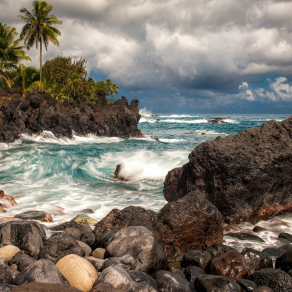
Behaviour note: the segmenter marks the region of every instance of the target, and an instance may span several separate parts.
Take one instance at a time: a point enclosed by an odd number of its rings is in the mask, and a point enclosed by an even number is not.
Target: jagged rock
[[[189,155],[189,162],[180,168],[176,168],[170,171],[166,177],[164,184],[164,197],[170,202],[178,199],[195,190],[206,192],[208,198],[219,210],[228,222],[240,222],[240,220],[248,220],[254,223],[262,219],[266,219],[283,211],[292,211],[292,182],[291,178],[292,168],[292,116],[290,118],[279,123],[275,121],[269,121],[263,124],[262,127],[245,130],[235,135],[231,135],[224,138],[218,137],[213,141],[204,142],[195,148]]]
[[[82,291],[73,287],[69,287],[59,284],[44,283],[40,283],[36,282],[37,283],[32,283],[26,284],[19,286],[20,287],[15,286],[13,287],[17,287],[17,288],[12,291],[15,292],[82,292]]]
[[[157,219],[157,215],[154,211],[143,209],[145,208],[139,207],[130,206],[121,210],[113,209],[109,214],[96,224],[94,232],[98,242],[99,238],[108,232],[113,231],[117,232],[123,228],[131,226],[144,226],[155,234],[155,235],[159,240],[159,235],[156,231],[154,226],[155,226]]]
[[[108,105],[104,93],[100,91],[96,103],[86,103],[80,99],[76,102],[65,100],[62,104],[46,93],[36,91],[27,93],[25,98],[21,98],[20,94],[15,92],[11,100],[5,99],[0,109],[0,142],[6,142],[10,143],[19,138],[21,133],[34,134],[38,134],[44,131],[50,131],[57,137],[67,137],[72,138],[73,131],[78,135],[94,134],[98,136],[119,137],[125,138],[134,137],[143,137],[137,126],[140,118],[138,107],[138,100],[134,99],[129,106],[125,98],[116,104]],[[0,91],[0,97],[5,96],[6,91]]]
[[[186,280],[172,273],[167,271],[161,270],[156,273],[156,279],[158,290],[159,291],[164,292],[168,291],[181,292],[192,292],[190,286],[189,288],[190,283]]]
[[[135,261],[135,270],[145,272],[150,274],[162,268],[164,263],[165,257],[163,249],[156,239],[152,232],[149,231],[146,227],[142,226],[133,226],[122,229],[115,234],[110,241],[107,247],[107,253],[111,256],[117,257],[121,257],[125,255],[130,255],[134,257]]]
[[[32,264],[26,268],[14,279],[13,284],[14,284],[19,286],[23,284],[36,282],[47,283],[52,283],[64,285],[68,285],[67,281],[62,277],[62,275],[57,268],[50,260],[42,259],[41,259]]]
[[[86,292],[90,291],[98,277],[97,272],[94,267],[90,262],[83,258],[77,255],[73,254],[69,254],[58,261],[56,265],[57,268],[70,284],[71,286],[81,290],[82,291]]]
[[[248,273],[248,268],[245,262],[245,260],[242,254],[235,250],[231,250],[223,254],[212,260],[212,262],[210,268],[212,274],[219,275],[227,277],[231,279],[241,279],[245,277]]]
[[[21,272],[22,271],[27,267],[32,264],[37,260],[35,259],[30,256],[26,254],[22,251],[21,251],[17,253],[13,256],[13,257],[9,262],[9,264],[10,266],[14,264],[17,266],[17,270]]]
[[[91,246],[94,244],[95,240],[95,236],[91,228],[88,224],[82,223],[79,224],[73,221],[74,222],[66,222],[56,226],[49,228],[53,231],[61,231],[65,230],[65,232],[63,233],[71,235],[70,233],[72,232],[71,228],[75,228],[79,230],[81,233],[79,240]],[[66,232],[67,228],[68,230],[70,227],[70,230]],[[73,235],[72,237],[76,239]],[[77,236],[75,232],[75,236]]]
[[[60,259],[67,255],[71,254],[75,254],[81,256],[85,256],[85,252],[83,248],[81,247],[80,246],[76,240],[70,236],[65,234],[56,234],[58,235],[54,235],[45,241],[44,245],[42,246],[41,251],[39,255],[39,258],[47,259],[53,262],[53,263],[57,263]]]
[[[281,270],[277,270],[268,268],[270,269],[264,269],[257,271],[250,276],[250,278],[256,285],[261,286],[267,286],[271,288],[274,292],[288,292],[292,291],[292,279],[290,275],[285,272]]]
[[[0,243],[7,245],[14,245],[30,255],[35,258],[37,258],[40,252],[40,250],[46,238],[46,234],[41,225],[37,222],[27,222],[15,221],[13,222],[8,222],[4,224],[0,225]]]
[[[252,273],[258,270],[268,268],[273,268],[273,262],[272,260],[267,254],[263,253],[251,248],[245,248],[242,252],[242,254],[249,269],[249,273]]]
[[[195,291],[206,292],[214,288],[228,289],[232,291],[239,292],[243,291],[242,290],[239,284],[238,285],[235,281],[223,276],[218,276],[202,274],[203,275],[199,275],[195,281]]]
[[[156,229],[160,234],[162,243],[165,249],[175,249],[177,246],[183,253],[191,250],[198,249],[220,243],[222,241],[223,235],[222,217],[218,209],[207,200],[204,194],[197,192],[191,193],[176,201],[167,204],[159,211]]]
[[[45,222],[53,222],[53,219],[50,214],[44,211],[27,211],[22,213],[21,213],[14,216],[16,218],[23,220],[37,220]]]

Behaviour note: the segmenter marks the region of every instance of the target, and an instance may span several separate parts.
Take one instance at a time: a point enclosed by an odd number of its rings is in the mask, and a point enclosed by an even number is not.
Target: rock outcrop
[[[5,91],[0,91],[0,98],[4,99],[0,111],[0,142],[13,142],[18,139],[22,133],[30,134],[39,134],[43,131],[50,131],[57,137],[65,137],[72,138],[73,132],[82,136],[89,134],[100,136],[129,138],[130,137],[141,137],[142,135],[140,131],[137,127],[140,117],[138,107],[138,100],[134,99],[129,106],[125,97],[109,106],[103,92],[99,92],[97,103],[86,103],[80,99],[75,102],[67,100],[61,103],[51,97],[49,94],[40,92],[29,92],[23,99],[17,90],[7,90]]]
[[[164,184],[164,195],[167,201],[172,202],[196,190],[206,193],[207,199],[219,209],[226,221],[233,222],[239,222],[245,219],[254,223],[262,219],[266,219],[282,211],[292,211],[292,117],[279,123],[273,120],[265,123],[259,128],[252,128],[226,138],[218,137],[213,141],[204,142],[194,149],[189,156],[189,162],[182,167],[173,169],[167,174]]]

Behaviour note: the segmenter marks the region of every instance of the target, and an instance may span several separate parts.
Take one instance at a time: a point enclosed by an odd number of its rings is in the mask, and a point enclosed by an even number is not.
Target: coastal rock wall
[[[73,132],[79,135],[93,134],[98,136],[117,137],[125,138],[134,137],[141,137],[142,135],[137,126],[140,118],[138,106],[138,100],[134,99],[129,106],[125,97],[111,105],[107,104],[106,98],[103,92],[99,92],[97,103],[86,103],[81,100],[75,102],[67,100],[61,103],[54,99],[47,93],[37,92],[27,93],[25,98],[22,98],[20,94],[14,90],[8,91],[0,91],[0,97],[3,101],[0,110],[0,142],[13,142],[18,139],[22,133],[30,134],[38,134],[43,131],[50,131],[57,137],[67,137],[72,138]]]
[[[173,169],[167,174],[164,184],[164,196],[168,202],[174,201],[193,191],[198,190],[206,193],[209,201],[219,209],[226,221],[235,222],[246,220],[253,222],[268,218],[282,211],[292,211],[292,117],[280,123],[274,121],[268,121],[259,128],[252,128],[226,138],[218,137],[213,141],[205,142],[194,149],[189,155],[189,162],[182,167]]]

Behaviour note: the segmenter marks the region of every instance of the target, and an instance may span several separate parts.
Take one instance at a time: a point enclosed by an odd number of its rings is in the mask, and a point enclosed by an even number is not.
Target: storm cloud
[[[62,31],[59,48],[51,44],[44,58],[49,59],[59,55],[72,56],[76,58],[85,57],[90,73],[101,72],[119,85],[123,90],[138,94],[142,92],[156,92],[182,104],[195,98],[202,101],[206,107],[219,103],[227,105],[238,100],[269,102],[292,102],[292,97],[290,77],[292,76],[292,1],[266,0],[159,0],[125,0],[121,1],[111,0],[52,0],[47,1],[54,6],[53,14],[63,20],[63,25],[58,28]],[[0,21],[16,26],[20,32],[23,23],[17,16],[21,7],[31,8],[31,0],[2,0],[0,4]],[[34,48],[29,53],[35,65],[38,65],[38,55]],[[261,84],[263,78],[266,82],[266,87]]]

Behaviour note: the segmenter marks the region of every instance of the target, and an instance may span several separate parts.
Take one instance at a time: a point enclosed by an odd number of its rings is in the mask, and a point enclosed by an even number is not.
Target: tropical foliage
[[[93,78],[88,77],[84,58],[76,59],[70,57],[58,56],[51,60],[47,60],[43,66],[42,61],[42,44],[47,49],[50,41],[58,46],[57,36],[61,36],[61,32],[52,25],[61,24],[63,22],[50,13],[54,7],[43,1],[33,1],[33,8],[31,12],[25,8],[20,9],[21,14],[20,17],[26,22],[18,39],[16,39],[17,33],[15,28],[4,24],[0,23],[0,89],[14,88],[18,88],[23,96],[29,91],[40,90],[50,93],[55,98],[60,101],[67,99],[71,99],[75,100],[81,98],[87,101],[96,101],[98,97],[98,91],[104,91],[110,104],[115,101],[114,97],[118,92],[118,86],[109,79],[95,82]],[[25,49],[29,49],[35,45],[40,47],[40,70],[20,63],[24,60],[30,60],[30,57],[26,55]],[[24,41],[25,46],[19,46],[19,41]]]

